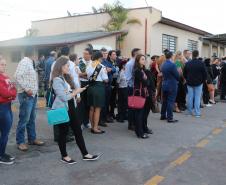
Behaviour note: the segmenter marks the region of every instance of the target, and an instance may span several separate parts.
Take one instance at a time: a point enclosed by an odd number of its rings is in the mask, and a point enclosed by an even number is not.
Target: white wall
[[[182,51],[187,48],[188,43],[188,39],[195,40],[193,41],[198,41],[198,48],[200,52],[202,52],[201,50],[202,46],[202,42],[199,39],[200,35],[193,33],[180,29],[169,26],[164,24],[158,23],[154,25],[153,26],[151,32],[151,55],[158,54],[156,55],[161,55],[162,53],[162,35],[164,34],[171,35],[177,37],[177,46],[176,50],[178,50]]]

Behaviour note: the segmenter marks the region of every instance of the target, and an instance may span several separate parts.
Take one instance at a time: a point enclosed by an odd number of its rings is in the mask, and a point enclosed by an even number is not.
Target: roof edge
[[[168,18],[164,17],[162,17],[159,23],[165,24],[167,25],[176,27],[176,28],[191,32],[204,36],[209,35],[214,35],[210,33],[200,29],[193,27],[183,23],[178,22]]]

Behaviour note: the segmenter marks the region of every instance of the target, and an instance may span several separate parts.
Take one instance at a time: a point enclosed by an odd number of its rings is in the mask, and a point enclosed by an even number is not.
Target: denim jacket
[[[68,100],[72,99],[73,98],[70,92],[69,92],[67,83],[65,82],[63,78],[59,77],[55,77],[53,80],[53,88],[55,95],[55,99],[52,106],[52,109],[62,108],[66,106],[68,109]]]

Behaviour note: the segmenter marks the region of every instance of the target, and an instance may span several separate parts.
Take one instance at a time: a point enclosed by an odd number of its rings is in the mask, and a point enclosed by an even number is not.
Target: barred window
[[[165,51],[163,50],[167,49],[172,52],[175,53],[176,51],[177,37],[169,35],[163,34],[162,37],[162,50]]]
[[[188,50],[192,51],[191,52],[195,50],[198,50],[198,41],[190,40],[189,38],[188,43]]]

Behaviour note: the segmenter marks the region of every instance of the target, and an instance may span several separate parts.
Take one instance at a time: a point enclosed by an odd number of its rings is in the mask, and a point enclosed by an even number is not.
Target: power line
[[[147,6],[148,8],[149,6],[147,0],[145,0],[145,2]]]

